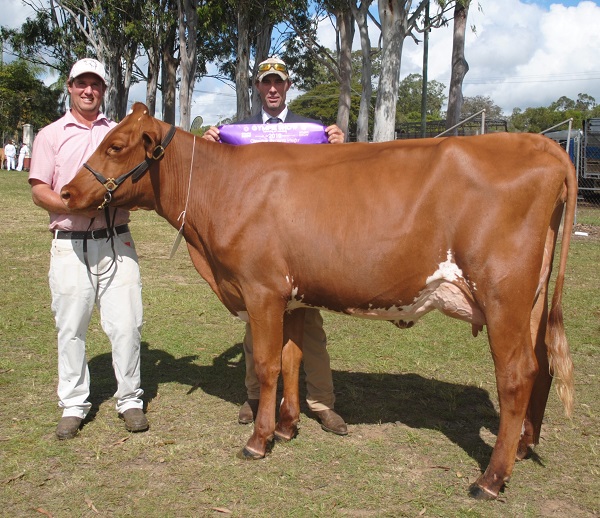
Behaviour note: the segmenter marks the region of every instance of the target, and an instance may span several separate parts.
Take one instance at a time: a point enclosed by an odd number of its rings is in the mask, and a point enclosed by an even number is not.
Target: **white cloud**
[[[11,28],[16,28],[21,26],[25,22],[28,17],[30,18],[34,16],[34,10],[28,5],[18,0],[0,0],[0,13],[2,13],[0,19],[0,25]]]
[[[476,26],[476,33],[469,31],[466,37],[465,56],[470,68],[464,80],[464,95],[469,96],[481,95],[490,97],[508,115],[516,108],[546,106],[564,95],[575,100],[579,93],[587,93],[600,102],[600,67],[597,57],[599,45],[594,43],[600,23],[600,6],[590,1],[582,1],[572,7],[557,2],[547,7],[517,0],[479,0],[483,12],[478,11],[473,4],[469,13],[468,24]],[[432,33],[429,77],[448,85],[450,81],[451,27]],[[422,56],[422,49],[407,49],[403,60],[411,53]],[[412,71],[420,72],[420,62]]]

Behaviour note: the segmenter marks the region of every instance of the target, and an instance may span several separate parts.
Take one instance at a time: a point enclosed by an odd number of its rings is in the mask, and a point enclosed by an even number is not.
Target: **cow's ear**
[[[142,137],[147,157],[152,159],[155,148],[160,144],[160,138],[156,128],[152,128],[142,132]]]

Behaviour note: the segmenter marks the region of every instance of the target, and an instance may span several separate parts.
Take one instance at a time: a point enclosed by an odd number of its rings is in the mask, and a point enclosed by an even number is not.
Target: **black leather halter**
[[[87,162],[83,164],[105,188],[107,192],[105,193],[103,202],[98,208],[98,211],[108,206],[112,199],[112,194],[120,184],[124,182],[127,178],[132,177],[132,181],[136,181],[146,172],[153,162],[161,159],[164,154],[166,148],[171,141],[176,131],[175,125],[172,125],[161,144],[157,145],[154,149],[151,156],[145,158],[145,160],[133,168],[125,174],[116,179],[112,178],[107,179],[100,173],[94,170]]]

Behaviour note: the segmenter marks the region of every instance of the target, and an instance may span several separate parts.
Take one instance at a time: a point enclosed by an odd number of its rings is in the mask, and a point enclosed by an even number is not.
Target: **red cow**
[[[255,366],[261,386],[259,408],[254,431],[242,452],[246,458],[263,458],[274,435],[287,439],[294,437],[299,416],[298,378],[305,307],[315,307],[365,318],[386,320],[407,328],[432,309],[472,324],[474,335],[486,325],[494,364],[500,408],[498,437],[487,469],[470,488],[475,498],[495,498],[512,473],[515,457],[525,457],[528,447],[537,443],[553,375],[559,382],[559,393],[570,414],[573,394],[572,366],[562,318],[561,298],[577,192],[575,171],[565,152],[547,137],[530,134],[499,134],[367,144],[323,145],[259,144],[238,147],[206,141],[148,116],[146,107],[138,102],[130,115],[111,131],[73,181],[62,189],[62,198],[71,210],[83,211],[99,206],[153,209],[179,229],[181,213],[185,210],[183,233],[194,265],[230,312],[249,319],[254,339]],[[548,308],[549,278],[564,205],[566,209],[557,279],[550,312]],[[276,384],[281,370],[284,378],[284,398],[276,425]]]

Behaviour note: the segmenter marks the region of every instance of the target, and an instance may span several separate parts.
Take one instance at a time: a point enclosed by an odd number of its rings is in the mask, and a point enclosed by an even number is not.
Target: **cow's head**
[[[61,189],[61,196],[65,204],[73,211],[88,211],[94,208],[101,209],[107,206],[130,208],[141,208],[154,209],[154,199],[151,182],[143,179],[144,174],[157,162],[162,159],[165,149],[176,131],[174,126],[168,129],[148,114],[148,108],[143,103],[135,103],[129,115],[117,126],[111,130],[74,178]]]

